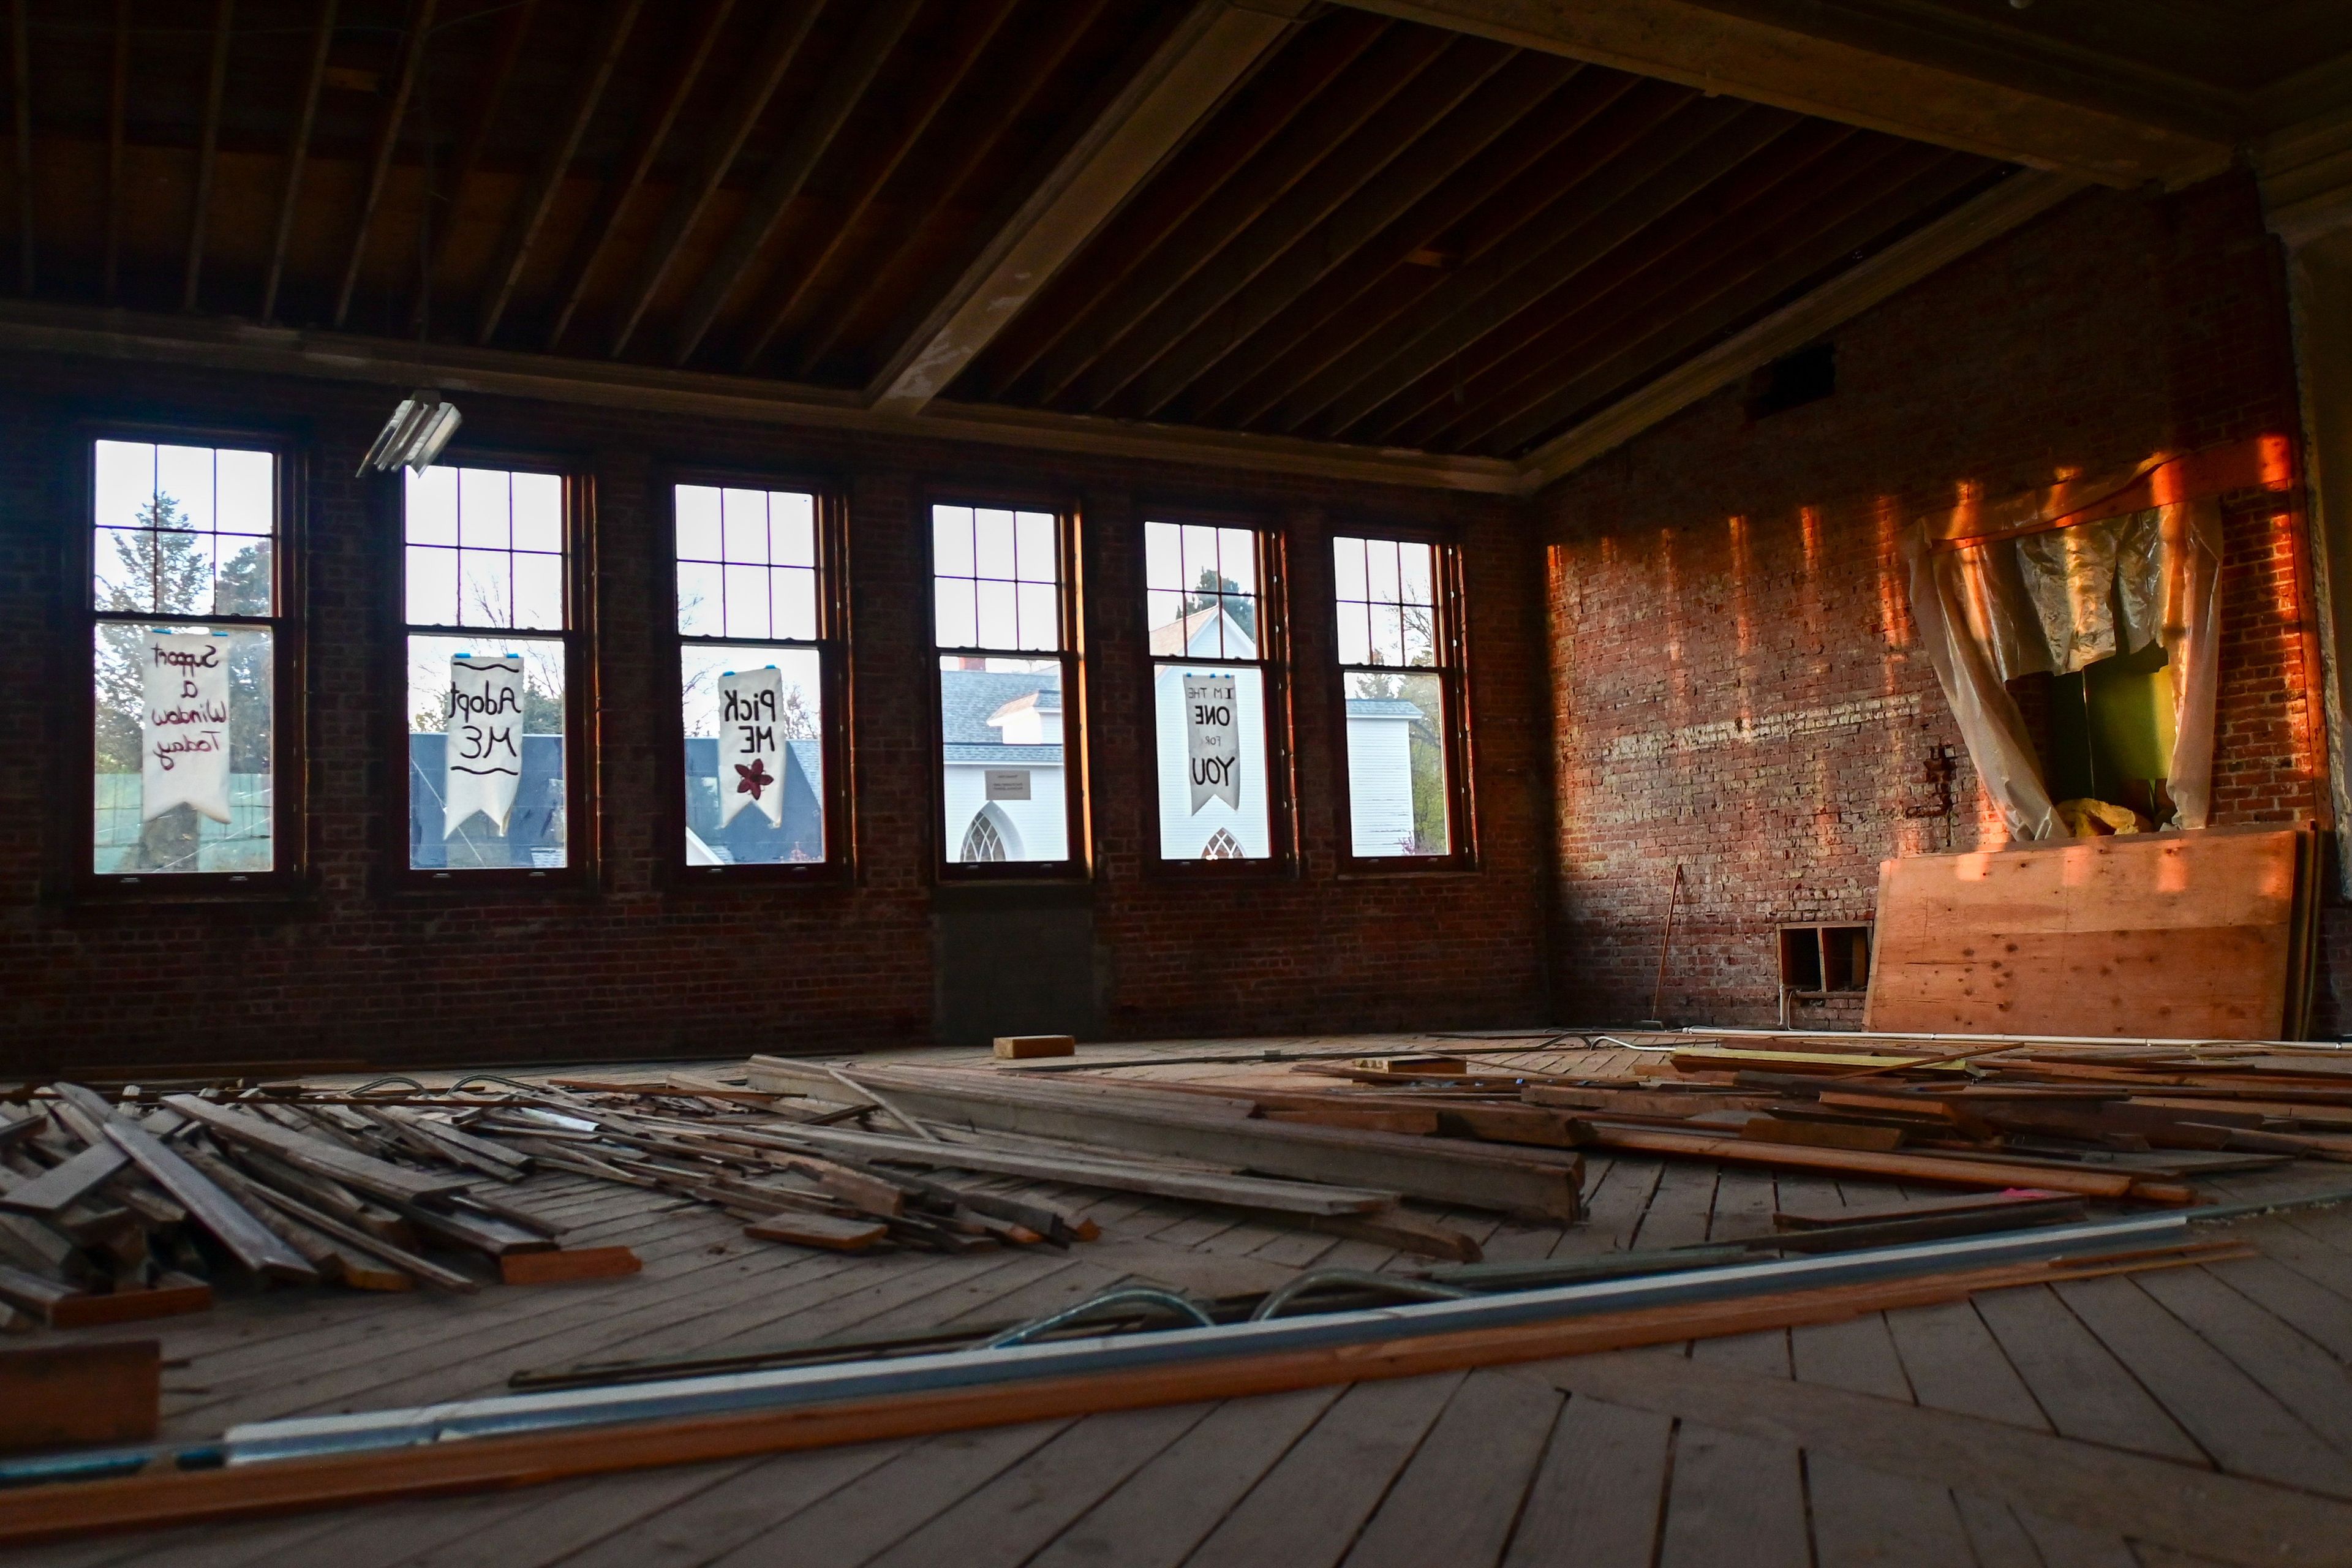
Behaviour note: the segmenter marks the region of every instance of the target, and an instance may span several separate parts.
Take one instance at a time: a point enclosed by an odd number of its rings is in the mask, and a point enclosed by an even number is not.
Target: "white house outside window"
[[[1423,542],[1344,536],[1333,540],[1338,650],[1345,712],[1349,853],[1362,859],[1446,857],[1455,850],[1454,731],[1459,726],[1459,689],[1446,616],[1452,610],[1441,574],[1448,563],[1444,548]]]
[[[1145,524],[1145,575],[1156,741],[1159,854],[1166,861],[1267,859],[1275,853],[1269,788],[1268,677],[1262,647],[1265,637],[1262,533],[1247,528],[1153,521]]]

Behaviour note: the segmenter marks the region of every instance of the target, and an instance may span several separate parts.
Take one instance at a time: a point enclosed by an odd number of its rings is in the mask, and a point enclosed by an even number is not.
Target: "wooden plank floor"
[[[2352,1562],[2352,1212],[2320,1208],[2238,1226],[2262,1256],[2199,1268],[1998,1292],[1960,1303],[1646,1352],[1100,1416],[230,1527],[73,1542],[10,1558],[46,1568],[150,1562],[227,1568],[750,1564],[1099,1568],[1227,1564],[2114,1564]],[[207,1316],[85,1336],[163,1338],[170,1433],[210,1434],[236,1422],[495,1393],[514,1370],[607,1359],[743,1350],[830,1334],[863,1335],[1035,1315],[1136,1276],[1213,1293],[1262,1288],[1312,1266],[1394,1267],[1389,1250],[1186,1205],[1045,1188],[1098,1219],[1104,1238],[1071,1251],[845,1258],[755,1243],[703,1205],[580,1181],[534,1178],[527,1201],[578,1218],[577,1246],[626,1242],[646,1259],[640,1277],[556,1289],[393,1298],[288,1291],[226,1302]],[[1773,1209],[1878,1208],[1930,1192],[1606,1156],[1589,1164],[1590,1221],[1564,1230],[1455,1212],[1495,1257],[1538,1258],[1766,1233]],[[2352,1173],[2308,1165],[2205,1184],[2223,1198],[2352,1186]]]

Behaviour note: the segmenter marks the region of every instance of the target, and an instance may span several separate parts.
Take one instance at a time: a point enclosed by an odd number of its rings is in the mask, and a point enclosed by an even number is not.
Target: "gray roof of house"
[[[1064,761],[1064,749],[1059,743],[1036,745],[976,744],[949,742],[943,748],[945,763],[995,767],[1030,766],[1061,766]]]
[[[942,737],[948,746],[983,746],[1002,754],[1008,763],[1018,760],[1013,753],[1051,751],[1058,762],[1061,747],[1014,747],[1002,745],[999,731],[988,725],[986,720],[1007,703],[1034,693],[1053,692],[1055,700],[1047,710],[1058,706],[1060,671],[1056,668],[1036,672],[1016,672],[941,669]]]
[[[1420,707],[1408,700],[1398,699],[1372,699],[1352,698],[1347,700],[1347,710],[1349,718],[1390,717],[1421,719],[1425,716]]]

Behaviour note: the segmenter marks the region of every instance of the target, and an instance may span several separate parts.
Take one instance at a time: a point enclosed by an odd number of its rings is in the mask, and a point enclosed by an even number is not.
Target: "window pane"
[[[730,489],[723,492],[722,504],[724,559],[730,563],[766,564],[769,559],[767,519],[767,497],[764,491]]]
[[[977,584],[978,631],[976,646],[1009,649],[1021,647],[1016,605],[1015,586],[1011,583],[982,579]]]
[[[1361,858],[1445,855],[1451,847],[1441,678],[1433,675],[1352,674],[1346,677],[1349,800],[1352,854]]]
[[[266,537],[223,535],[215,537],[216,566],[213,615],[265,616],[273,613],[274,600],[273,542]]]
[[[1233,589],[1253,595],[1257,592],[1255,559],[1255,537],[1253,531],[1227,528],[1219,531],[1220,570]]]
[[[1024,583],[1018,585],[1019,647],[1026,650],[1050,651],[1059,648],[1058,589],[1050,584]]]
[[[724,634],[723,603],[724,592],[723,568],[714,563],[682,560],[678,565],[679,632],[687,636],[719,636]]]
[[[559,475],[519,472],[511,476],[512,501],[512,544],[518,550],[561,553],[563,548],[562,502],[562,482]]]
[[[256,535],[275,533],[274,455],[268,452],[223,448],[216,452],[217,527],[221,532]]]
[[[1398,549],[1394,541],[1369,539],[1366,542],[1367,580],[1367,597],[1375,602],[1395,602],[1399,588]]]
[[[1434,548],[1425,543],[1404,542],[1399,545],[1401,598],[1405,603],[1426,605],[1433,605],[1433,560]]]
[[[210,534],[159,529],[147,535],[154,551],[157,612],[174,615],[202,615],[214,613],[214,536]]]
[[[1010,581],[1017,577],[1013,513],[1002,510],[975,509],[975,569],[977,576]]]
[[[1343,665],[1359,665],[1370,663],[1370,637],[1368,605],[1343,601],[1337,605],[1339,661]]]
[[[716,561],[721,559],[720,495],[717,488],[682,485],[675,488],[677,552],[680,560]]]
[[[1218,668],[1160,663],[1154,667],[1154,704],[1157,736],[1160,850],[1162,859],[1265,858],[1272,854],[1267,791],[1263,672],[1255,668]]]
[[[502,470],[462,468],[457,470],[457,503],[458,542],[461,546],[503,550],[512,546],[511,489],[509,474]]]
[[[1191,654],[1200,657],[1189,645],[1185,618],[1184,595],[1171,589],[1149,591],[1146,595],[1150,652],[1157,656],[1171,657]]]
[[[689,866],[814,862],[824,859],[822,689],[819,655],[814,650],[690,645],[683,649],[681,665],[687,805],[684,854]]]
[[[457,469],[433,466],[421,474],[407,470],[404,476],[404,538],[414,543],[454,545],[457,542]]]
[[[1366,594],[1365,542],[1359,538],[1336,538],[1333,542],[1336,594],[1339,598],[1345,600],[1362,600]]]
[[[93,870],[102,874],[255,873],[273,866],[274,641],[268,628],[152,627],[108,622],[96,627],[93,651],[94,768]]]
[[[1055,660],[943,658],[940,662],[943,837],[948,860],[960,863],[1059,862],[1070,858],[1065,774],[1061,668]]]
[[[1057,583],[1059,563],[1057,558],[1055,520],[1051,514],[1024,511],[1015,515],[1017,574],[1022,581],[1035,583]]]
[[[968,580],[940,579],[935,584],[936,608],[936,644],[942,647],[972,647],[978,644],[974,584]]]
[[[1401,607],[1401,619],[1403,637],[1403,662],[1409,666],[1427,668],[1435,666],[1434,611],[1433,606],[1418,604],[1409,604]]]
[[[567,863],[563,644],[548,638],[411,636],[407,640],[406,710],[409,716],[409,864],[415,868],[560,868]]]
[[[1047,652],[1062,647],[1056,557],[1059,520],[1048,513],[1013,511],[1002,509],[934,508],[935,569],[938,646]]]
[[[151,526],[154,498],[155,448],[149,444],[99,440],[95,444],[95,524],[100,527],[127,528]]]
[[[146,530],[100,528],[94,538],[94,606],[101,610],[154,612],[155,532]]]
[[[818,636],[815,588],[816,574],[811,569],[780,567],[770,570],[772,605],[772,636],[780,638],[813,640]]]
[[[1402,623],[1399,606],[1393,604],[1377,603],[1370,606],[1370,645],[1367,662],[1385,666],[1400,666],[1403,664]]]
[[[212,448],[165,445],[157,447],[157,526],[183,528],[207,532],[214,531],[215,515],[214,454]]]
[[[1181,591],[1184,585],[1181,556],[1181,531],[1177,525],[1149,521],[1145,527],[1147,589],[1157,591]]]
[[[457,552],[459,563],[459,625],[490,627],[512,627],[514,621],[512,555],[503,550],[460,549]]]
[[[458,625],[457,551],[448,547],[409,545],[406,549],[406,621],[412,624],[435,625]]]
[[[974,529],[973,513],[971,508],[940,506],[933,509],[934,538],[934,571],[938,576],[971,577],[974,573],[973,536]]]
[[[779,564],[814,567],[815,562],[814,496],[797,492],[770,492],[770,535],[772,558]]]
[[[530,629],[560,630],[565,626],[565,601],[562,555],[519,552],[512,556],[514,610],[514,626]]]

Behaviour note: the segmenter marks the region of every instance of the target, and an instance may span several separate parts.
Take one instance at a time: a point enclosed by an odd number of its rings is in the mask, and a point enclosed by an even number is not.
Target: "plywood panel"
[[[2083,839],[2049,848],[1895,859],[1883,864],[1866,1026],[1882,1031],[2242,1039],[2278,1038],[2289,1023],[2290,976],[2298,969],[2297,889],[2304,832],[2289,829]]]

